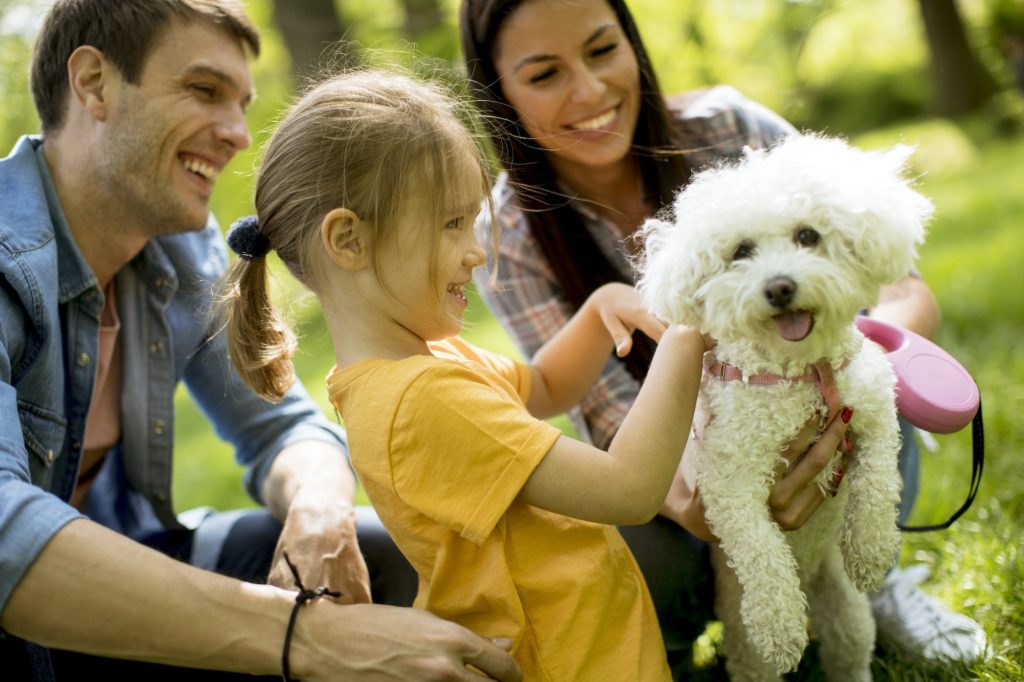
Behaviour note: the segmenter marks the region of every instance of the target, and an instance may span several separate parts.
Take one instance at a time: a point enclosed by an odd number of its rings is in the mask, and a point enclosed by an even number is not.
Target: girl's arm
[[[577,518],[601,523],[640,524],[655,516],[664,501],[688,438],[701,374],[702,358],[707,346],[697,330],[673,325],[660,334],[660,340],[648,376],[633,406],[606,452],[566,436],[558,439],[524,486],[519,497],[529,504]],[[624,285],[607,285],[596,292],[570,323],[535,356],[534,386],[527,406],[535,415],[534,409],[570,404],[599,373],[612,347],[607,332],[614,334],[620,354],[628,350],[628,332],[633,328],[651,328],[652,337],[657,336],[662,324],[642,313],[623,313],[636,294],[633,289]]]

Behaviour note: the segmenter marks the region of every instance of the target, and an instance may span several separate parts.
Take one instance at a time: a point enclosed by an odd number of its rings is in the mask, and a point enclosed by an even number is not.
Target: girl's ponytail
[[[240,256],[223,278],[221,296],[230,358],[244,382],[258,395],[272,402],[279,402],[296,379],[291,359],[297,345],[295,334],[271,300],[267,274],[268,266],[266,256],[271,246],[259,228],[257,220],[253,215],[239,220],[232,226],[227,238],[229,246]]]

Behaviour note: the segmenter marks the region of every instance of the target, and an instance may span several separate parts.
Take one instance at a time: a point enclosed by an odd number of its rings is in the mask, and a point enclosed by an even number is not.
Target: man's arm
[[[0,617],[0,626],[17,636],[42,644],[105,656],[268,675],[280,674],[285,629],[294,603],[294,594],[276,587],[245,583],[179,563],[88,520],[75,520],[58,531],[17,586]],[[465,666],[469,663],[502,681],[517,682],[522,676],[514,661],[495,644],[420,610],[368,605],[342,606],[325,599],[302,607],[290,651],[293,677],[312,680],[398,680],[421,679],[456,680],[478,679]]]

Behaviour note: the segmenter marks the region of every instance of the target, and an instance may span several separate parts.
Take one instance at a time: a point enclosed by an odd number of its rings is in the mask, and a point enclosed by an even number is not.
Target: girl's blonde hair
[[[376,245],[393,236],[411,197],[425,201],[426,212],[417,223],[433,217],[433,224],[442,225],[457,188],[445,181],[464,177],[467,158],[478,165],[481,197],[488,197],[489,177],[481,146],[482,135],[476,134],[472,105],[442,85],[391,72],[362,70],[339,75],[312,88],[289,109],[268,142],[258,175],[255,198],[259,229],[291,273],[315,294],[324,284],[320,226],[325,215],[334,208],[350,208],[367,227],[374,269],[380,279]],[[265,256],[235,261],[224,277],[222,294],[230,356],[241,377],[258,395],[278,402],[295,381],[291,357],[296,347],[295,333],[271,301]],[[441,229],[429,231],[437,252]]]

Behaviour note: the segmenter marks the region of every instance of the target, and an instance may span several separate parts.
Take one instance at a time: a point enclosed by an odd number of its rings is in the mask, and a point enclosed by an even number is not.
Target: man
[[[513,660],[495,644],[421,611],[369,604],[371,573],[384,599],[408,600],[403,570],[374,516],[361,515],[359,531],[371,570],[364,564],[356,538],[355,486],[340,431],[329,424],[299,386],[276,406],[249,393],[230,369],[223,338],[210,333],[211,284],[222,272],[226,255],[207,205],[217,176],[233,155],[251,144],[244,117],[252,89],[248,60],[259,52],[259,34],[236,0],[57,0],[40,31],[32,66],[32,88],[44,136],[22,138],[0,166],[0,520],[0,678],[9,679],[86,676],[86,671],[146,678],[162,675],[197,679],[195,672],[119,662],[114,659],[307,679],[473,679],[468,663],[500,680],[520,679]],[[173,391],[181,378],[247,467],[246,486],[271,512],[208,516],[194,533],[180,524],[170,505]],[[307,588],[325,586],[343,596],[295,606],[294,578],[283,558],[286,550]],[[217,573],[261,580],[274,556],[269,585],[244,583]],[[287,652],[285,635],[293,609],[299,609]]]

